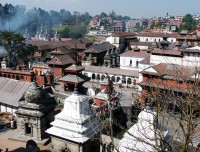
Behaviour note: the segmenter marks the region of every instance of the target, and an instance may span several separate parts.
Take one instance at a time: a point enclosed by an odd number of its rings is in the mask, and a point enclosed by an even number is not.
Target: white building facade
[[[168,37],[167,40],[168,41],[171,43],[175,43],[176,41],[176,35],[179,35],[177,34],[160,33],[138,33],[136,36],[139,42],[159,42],[163,40],[163,36],[167,36]]]
[[[114,68],[103,67],[95,66],[85,66],[85,71],[84,69],[83,74],[91,78],[91,80],[89,81],[96,82],[101,82],[103,81],[105,77],[109,76],[114,84],[122,84],[122,86],[135,87],[137,82],[138,82],[138,71],[134,70],[130,70]]]
[[[146,57],[150,56],[150,53],[144,52],[136,52],[132,50],[125,52],[120,55],[120,69],[133,70],[139,71],[139,62],[146,58]]]

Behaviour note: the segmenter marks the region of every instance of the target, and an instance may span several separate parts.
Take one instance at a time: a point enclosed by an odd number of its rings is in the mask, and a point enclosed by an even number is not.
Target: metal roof
[[[88,76],[82,75],[81,74],[77,75],[67,74],[67,75],[59,79],[59,81],[63,81],[67,82],[76,83],[77,84],[78,83],[82,83],[86,81],[89,81],[90,79]]]
[[[8,78],[0,77],[0,102],[5,104],[13,106],[18,107],[20,99],[21,99],[27,90],[31,85],[31,83],[30,82],[26,82],[17,80],[10,79]]]

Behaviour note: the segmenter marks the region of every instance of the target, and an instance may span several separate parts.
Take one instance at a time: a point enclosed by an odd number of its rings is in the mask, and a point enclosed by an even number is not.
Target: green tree
[[[110,17],[115,20],[116,18],[117,20],[117,15],[113,9],[110,14],[109,12],[109,17]]]
[[[26,58],[30,55],[34,55],[33,54],[36,50],[36,48],[25,44],[25,40],[22,35],[12,32],[5,31],[1,31],[0,34],[0,45],[4,46],[4,47],[8,54],[8,60],[9,66],[13,66],[15,62],[16,64],[20,59],[24,62]]]
[[[65,29],[60,32],[60,36],[63,37],[69,37],[69,30],[67,26]]]
[[[103,11],[100,15],[100,18],[108,17],[108,15],[104,12]]]
[[[191,14],[188,14],[184,16],[181,24],[180,27],[179,31],[184,30],[192,31],[196,28],[197,22],[192,16]]]
[[[34,54],[38,48],[36,47],[38,46],[33,46],[29,44],[30,45],[26,45],[26,46],[21,48],[21,49],[17,51],[16,58],[19,64],[23,64],[23,65],[29,62],[34,56]]]

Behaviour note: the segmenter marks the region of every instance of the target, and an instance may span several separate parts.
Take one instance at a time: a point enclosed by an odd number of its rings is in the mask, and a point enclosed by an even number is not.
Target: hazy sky
[[[6,3],[10,3],[14,5],[25,5],[27,9],[29,9],[35,7],[39,7],[48,11],[51,10],[57,10],[57,11],[63,8],[66,10],[69,10],[72,14],[75,10],[81,13],[88,12],[92,15],[100,14],[102,12],[110,13],[113,10],[118,14],[125,16],[126,15],[135,18],[161,16],[165,16],[167,12],[171,15],[183,15],[187,13],[195,14],[199,12],[200,12],[199,5],[200,7],[200,0],[1,0],[0,3],[4,5]]]

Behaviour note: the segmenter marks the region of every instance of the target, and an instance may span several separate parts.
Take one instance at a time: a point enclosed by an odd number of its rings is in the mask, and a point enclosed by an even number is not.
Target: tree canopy
[[[25,29],[27,29],[30,35],[34,36],[37,30],[41,25],[48,30],[51,31],[52,27],[62,25],[71,25],[75,26],[80,25],[88,25],[89,22],[92,18],[88,12],[86,12],[82,14],[78,12],[71,13],[64,9],[59,10],[61,11],[56,11],[52,10],[48,12],[40,8],[35,8],[28,10],[26,10],[25,6],[20,5],[14,6],[10,4],[5,4],[4,6],[0,4],[0,30],[4,30],[8,31],[24,33]],[[52,37],[54,33],[50,33]]]
[[[33,46],[25,44],[23,36],[17,33],[5,31],[1,31],[0,34],[0,45],[4,47],[8,54],[8,61],[10,66],[15,65],[20,61],[25,62],[31,54],[32,55],[33,55],[37,48]]]
[[[191,14],[187,14],[183,17],[182,22],[180,26],[180,30],[178,31],[185,30],[192,31],[196,28],[197,22],[192,16]]]

